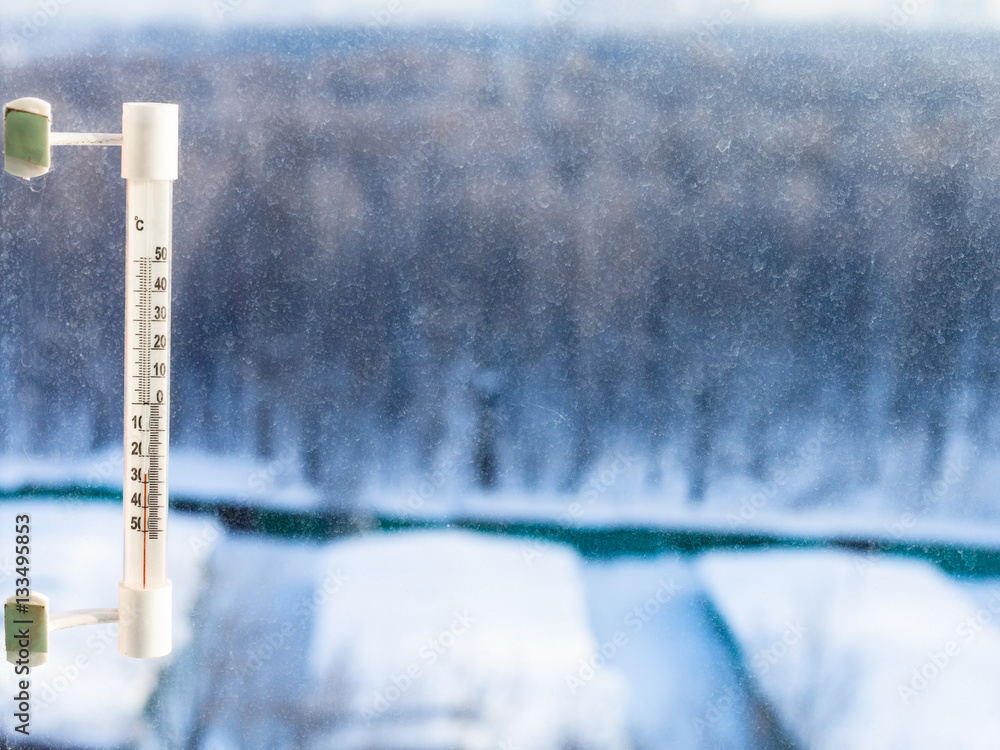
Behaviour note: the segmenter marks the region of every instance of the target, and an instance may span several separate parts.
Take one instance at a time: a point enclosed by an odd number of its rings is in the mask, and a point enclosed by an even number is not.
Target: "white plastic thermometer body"
[[[124,655],[142,658],[162,656],[171,651],[171,583],[166,574],[166,541],[168,502],[167,480],[169,433],[170,332],[172,237],[172,187],[177,175],[178,131],[178,106],[173,104],[127,103],[123,105],[122,175],[127,181],[125,393],[124,577],[119,586],[119,651]]]

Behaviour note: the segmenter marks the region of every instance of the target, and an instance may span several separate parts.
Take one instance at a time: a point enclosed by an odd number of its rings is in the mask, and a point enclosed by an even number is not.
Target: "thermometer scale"
[[[127,188],[129,217],[126,246],[127,282],[126,302],[125,437],[125,585],[139,589],[154,588],[164,585],[166,556],[165,543],[167,480],[169,433],[170,280],[172,182],[168,181],[130,180]]]

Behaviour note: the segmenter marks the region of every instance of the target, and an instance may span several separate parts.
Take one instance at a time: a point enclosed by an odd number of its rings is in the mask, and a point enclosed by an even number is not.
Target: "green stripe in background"
[[[664,553],[697,554],[714,550],[747,551],[779,548],[849,550],[863,556],[859,560],[873,562],[881,554],[925,559],[950,574],[973,578],[1000,576],[1000,545],[956,540],[917,541],[834,534],[822,536],[783,534],[774,530],[693,528],[634,525],[595,527],[565,525],[553,520],[506,519],[462,517],[440,519],[399,516],[375,511],[366,514],[332,510],[298,510],[253,506],[240,502],[179,497],[173,494],[170,499],[171,510],[215,517],[228,531],[300,542],[321,542],[355,535],[425,529],[459,528],[475,532],[566,544],[576,549],[586,560],[653,556]],[[121,502],[121,490],[91,487],[27,485],[0,490],[0,503],[31,500]]]

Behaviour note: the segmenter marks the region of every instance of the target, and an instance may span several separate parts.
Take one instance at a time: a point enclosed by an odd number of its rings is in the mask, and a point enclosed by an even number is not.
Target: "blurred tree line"
[[[583,37],[560,32],[467,36],[290,31],[285,34],[169,35],[159,42],[9,65],[0,74],[6,99],[32,94],[52,101],[56,130],[118,130],[122,100],[177,101],[182,107],[182,179],[175,186],[172,442],[213,451],[254,453],[265,458],[294,445],[306,476],[335,498],[350,497],[374,477],[428,471],[444,454],[456,455],[470,485],[574,491],[600,460],[622,446],[644,458],[648,484],[661,482],[667,453],[677,456],[692,500],[702,499],[713,477],[733,473],[761,478],[817,424],[834,431],[852,483],[878,481],[881,447],[889,435],[915,435],[921,448],[912,465],[929,482],[941,474],[948,437],[959,429],[983,446],[996,446],[1000,319],[998,223],[1000,140],[1000,49],[989,37],[743,34],[706,47],[681,34],[645,38]],[[8,452],[59,454],[113,445],[121,439],[124,191],[113,149],[60,149],[55,170],[38,186],[2,179],[0,242],[0,445]]]

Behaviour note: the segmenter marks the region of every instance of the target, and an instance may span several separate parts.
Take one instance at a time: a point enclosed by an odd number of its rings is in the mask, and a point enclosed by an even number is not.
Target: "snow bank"
[[[357,538],[315,546],[284,544],[243,537],[228,537],[216,548],[211,571],[213,585],[198,611],[201,632],[165,684],[158,720],[170,736],[210,738],[222,745],[312,748],[376,746],[498,748],[501,743],[521,749],[575,747],[626,748],[625,687],[617,670],[602,670],[583,691],[568,690],[566,680],[597,648],[589,628],[578,556],[563,548],[548,546],[526,548],[523,542],[461,532],[439,531],[399,533]]]
[[[992,622],[1000,611],[1000,588],[976,603],[957,584],[929,564],[904,559],[868,557],[829,551],[784,551],[747,554],[723,553],[704,555],[697,568],[741,650],[748,670],[800,746],[816,750],[882,750],[887,748],[994,750],[1000,741],[1000,633]]]
[[[650,560],[631,560],[588,564],[584,570],[590,613],[597,641],[610,656],[607,664],[620,672],[629,689],[628,718],[634,747],[655,750],[686,748],[690,750],[738,750],[774,747],[770,728],[759,720],[764,708],[735,667],[729,645],[720,635],[700,582],[687,561],[670,555]],[[608,644],[621,644],[615,651]]]

